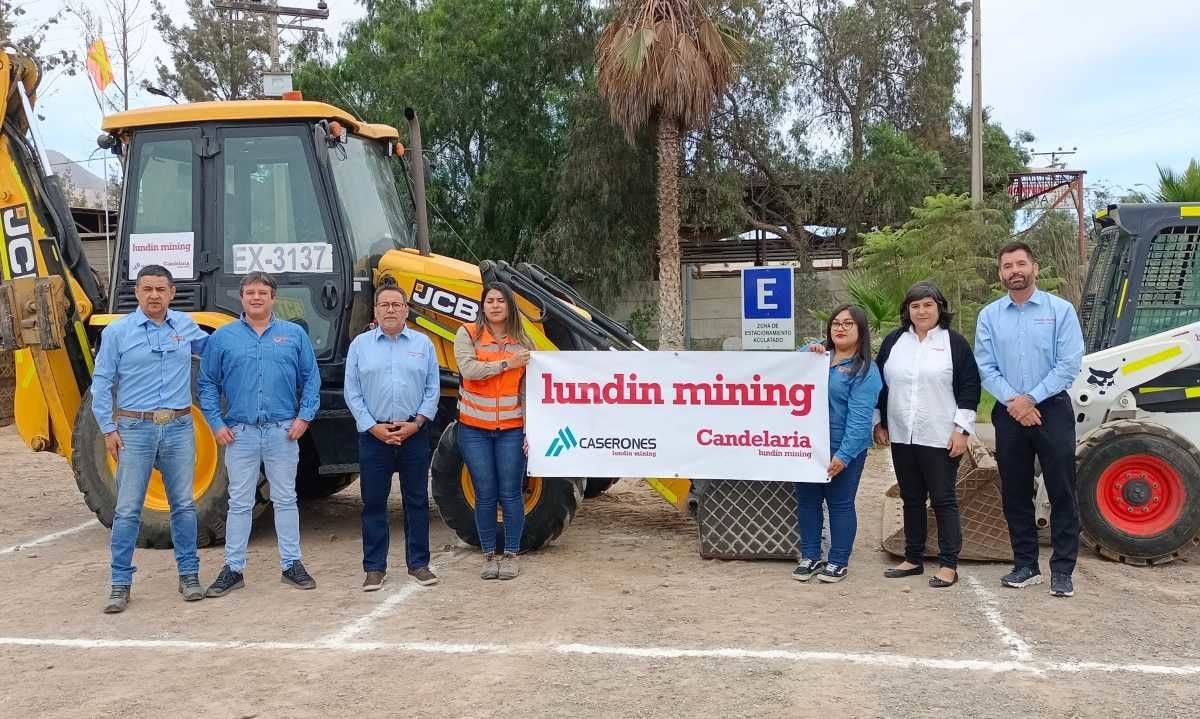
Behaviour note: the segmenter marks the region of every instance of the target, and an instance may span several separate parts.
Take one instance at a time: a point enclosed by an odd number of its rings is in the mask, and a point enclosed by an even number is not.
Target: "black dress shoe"
[[[900,578],[921,575],[924,573],[924,565],[918,565],[912,568],[906,569],[893,568],[886,570],[884,574],[885,578]]]
[[[953,586],[958,582],[959,576],[956,570],[952,580],[948,582],[936,576],[931,577],[928,582],[930,587],[935,588],[945,588]]]

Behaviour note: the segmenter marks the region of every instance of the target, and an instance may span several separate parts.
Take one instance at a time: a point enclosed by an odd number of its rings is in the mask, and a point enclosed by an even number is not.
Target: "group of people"
[[[169,309],[176,290],[169,270],[152,264],[138,271],[135,287],[138,309],[104,328],[93,375],[92,409],[116,469],[117,495],[111,533],[111,588],[104,612],[119,613],[128,607],[135,568],[132,561],[152,469],[159,469],[170,505],[170,528],[178,574],[178,590],[187,602],[222,596],[245,586],[246,551],[260,477],[265,472],[273,507],[282,582],[299,589],[314,589],[317,583],[302,564],[296,488],[300,441],[319,409],[321,380],[313,348],[304,328],[274,315],[277,282],[269,273],[247,273],[240,282],[241,316],[208,335],[187,314]],[[408,574],[422,586],[439,581],[430,568],[428,488],[431,443],[428,424],[435,418],[440,392],[439,368],[433,344],[426,336],[407,328],[408,297],[400,287],[385,283],[374,294],[374,328],[353,338],[347,358],[343,393],[358,430],[363,551],[364,591],[379,590],[385,582],[390,537],[387,504],[394,473],[400,474]],[[485,288],[482,321],[461,327],[455,348],[462,375],[459,444],[475,485],[477,526],[484,553],[483,579],[517,578],[523,518],[522,480],[525,472],[522,378],[532,344],[520,327],[511,290],[500,283]],[[198,391],[200,408],[224,454],[228,501],[223,567],[207,589],[200,584],[196,508],[193,495],[195,441],[192,414],[192,355],[199,356]],[[503,552],[497,556],[497,500],[504,510]]]
[[[837,583],[846,577],[856,531],[855,497],[870,445],[889,446],[904,506],[905,558],[884,575],[893,578],[924,574],[928,501],[936,515],[939,567],[928,582],[934,588],[955,585],[962,534],[954,487],[957,469],[975,425],[982,386],[998,400],[992,413],[1003,501],[1014,557],[1014,568],[1001,582],[1019,589],[1042,582],[1034,513],[1034,459],[1039,460],[1051,507],[1051,594],[1072,597],[1079,528],[1074,479],[1074,421],[1067,391],[1079,371],[1083,349],[1081,327],[1071,304],[1036,287],[1038,266],[1031,248],[1015,242],[999,252],[999,277],[1008,294],[985,307],[978,317],[974,348],[951,326],[952,310],[938,288],[924,281],[912,287],[902,303],[900,328],[889,334],[873,357],[866,313],[852,304],[836,308],[827,324],[825,340],[808,349],[829,354],[828,394],[831,454],[826,483],[796,483],[801,556],[793,578]],[[299,443],[319,409],[321,380],[312,344],[302,326],[275,317],[276,281],[269,273],[249,272],[240,282],[242,316],[207,335],[188,315],[168,308],[176,290],[168,269],[154,265],[140,269],[135,285],[138,309],[105,328],[95,364],[92,408],[116,467],[117,500],[112,524],[110,614],[127,609],[134,570],[132,561],[151,470],[160,470],[168,496],[179,591],[187,601],[223,596],[245,585],[246,550],[261,471],[265,471],[274,511],[282,583],[309,590],[317,585],[302,563],[296,492]],[[390,536],[387,503],[394,473],[400,476],[408,574],[422,586],[439,581],[429,566],[428,474],[431,456],[430,424],[436,415],[440,393],[439,364],[430,338],[407,327],[408,296],[395,284],[384,284],[374,294],[374,327],[352,340],[345,365],[344,396],[358,429],[364,591],[378,591],[386,580]],[[461,325],[453,347],[460,373],[457,443],[472,480],[484,580],[517,578],[524,516],[523,484],[528,448],[524,430],[524,374],[533,344],[522,328],[514,294],[501,282],[484,287],[480,322]],[[191,408],[192,355],[200,356],[199,404],[218,444],[223,445],[228,491],[224,565],[206,590],[200,584],[193,482],[195,449]],[[828,557],[821,557],[825,508],[831,525]]]
[[[922,282],[911,287],[901,305],[901,327],[887,335],[872,359],[869,329],[864,310],[850,304],[837,308],[828,320],[825,340],[807,349],[829,354],[829,409],[831,457],[827,483],[796,483],[801,558],[792,575],[796,580],[836,582],[845,578],[856,532],[855,497],[870,444],[889,446],[902,499],[905,543],[904,561],[883,573],[890,579],[924,574],[928,503],[936,517],[939,567],[928,582],[933,588],[954,586],[963,535],[954,487],[959,463],[974,430],[982,386],[997,400],[992,412],[1003,507],[1014,557],[1014,569],[1000,580],[1005,587],[1022,588],[1042,583],[1035,516],[1034,459],[1038,459],[1051,507],[1050,593],[1058,597],[1074,596],[1073,573],[1078,552],[1079,522],[1075,485],[1075,434],[1072,404],[1067,392],[1080,370],[1084,344],[1077,314],[1070,303],[1037,287],[1038,265],[1030,246],[1014,241],[998,253],[999,278],[1007,294],[986,306],[978,315],[974,351],[964,336],[950,328],[953,315],[944,295],[932,283]],[[828,508],[830,539],[827,559],[821,556],[824,508]]]

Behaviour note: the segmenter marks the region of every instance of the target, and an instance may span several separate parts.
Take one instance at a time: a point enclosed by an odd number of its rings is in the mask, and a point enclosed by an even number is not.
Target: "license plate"
[[[314,243],[297,243],[295,244],[242,244],[233,246],[233,274],[245,274],[255,271],[270,273],[333,273],[333,248],[332,244]]]

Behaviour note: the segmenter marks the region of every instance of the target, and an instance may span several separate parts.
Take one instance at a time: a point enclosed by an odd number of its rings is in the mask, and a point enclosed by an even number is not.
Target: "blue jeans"
[[[458,447],[470,473],[475,493],[475,519],[481,547],[484,553],[495,552],[497,542],[497,500],[503,509],[504,553],[519,554],[524,522],[523,482],[526,464],[523,446],[525,436],[523,428],[504,430],[485,430],[460,423],[457,429]]]
[[[265,467],[273,510],[281,567],[284,571],[301,558],[299,526],[295,485],[300,442],[287,439],[287,435],[292,419],[259,425],[233,424],[228,427],[236,439],[225,448],[224,460],[228,475],[229,497],[225,544],[225,564],[235,572],[244,572],[246,550],[252,524],[252,516],[261,467]]]
[[[855,499],[860,479],[865,466],[867,453],[865,450],[828,483],[796,483],[797,515],[801,541],[801,559],[821,560],[821,537],[824,520],[823,503],[828,506],[831,538],[828,559],[829,563],[847,567],[852,550],[857,528]]]
[[[410,572],[429,565],[430,560],[428,491],[429,471],[431,454],[428,425],[424,425],[418,432],[398,446],[386,444],[368,433],[359,433],[360,488],[362,500],[363,569],[367,572],[386,571],[390,535],[387,506],[394,472],[399,473],[404,512],[404,528],[406,540],[406,562]]]
[[[111,580],[113,585],[131,585],[135,568],[131,563],[140,528],[141,516],[152,469],[157,468],[162,475],[170,508],[170,527],[177,567],[179,575],[196,574],[200,571],[197,550],[197,524],[193,493],[195,446],[193,420],[189,414],[158,426],[154,421],[117,417],[118,431],[124,446],[119,452],[116,476],[117,498],[111,533]]]

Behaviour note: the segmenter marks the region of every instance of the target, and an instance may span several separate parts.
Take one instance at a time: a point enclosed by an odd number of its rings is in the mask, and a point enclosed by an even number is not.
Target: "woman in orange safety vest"
[[[469,471],[475,494],[475,519],[484,559],[482,579],[513,579],[520,573],[517,558],[520,549],[524,520],[523,482],[525,474],[527,450],[524,428],[524,377],[533,344],[523,329],[513,292],[505,283],[494,282],[484,288],[480,322],[461,325],[455,339],[455,355],[461,377],[458,417],[457,444]],[[497,558],[497,501],[503,510],[503,554]]]

